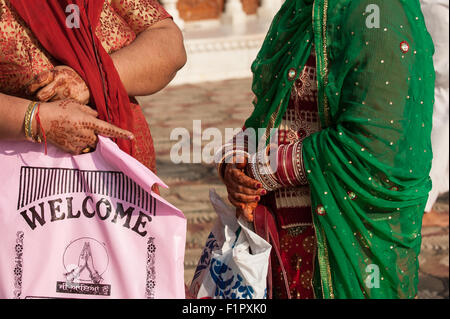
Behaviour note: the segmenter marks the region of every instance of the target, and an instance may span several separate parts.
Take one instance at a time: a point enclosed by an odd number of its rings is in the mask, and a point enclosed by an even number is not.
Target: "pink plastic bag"
[[[184,298],[184,255],[186,232],[186,220],[182,212],[151,191],[151,186],[155,183],[167,188],[158,177],[137,161],[120,150],[111,140],[100,137],[97,149],[94,153],[77,156],[70,156],[51,146],[46,157],[42,146],[24,142],[0,142],[0,298]]]

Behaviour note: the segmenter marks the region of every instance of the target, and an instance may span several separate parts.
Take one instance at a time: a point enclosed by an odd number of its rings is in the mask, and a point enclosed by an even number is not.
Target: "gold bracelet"
[[[32,133],[30,130],[30,126],[32,114],[34,108],[36,104],[36,102],[32,101],[28,106],[27,110],[25,114],[24,123],[25,136],[28,141],[34,142],[33,135],[32,137]]]
[[[33,131],[32,126],[34,118],[38,116],[40,103],[38,102],[36,102],[34,106],[31,114],[30,125],[30,132],[35,143],[42,143],[42,139],[40,133],[40,128],[38,124],[37,130],[37,134],[35,135],[33,135]]]
[[[35,143],[42,143],[42,140],[39,134],[39,132],[35,135],[33,135],[33,128],[32,130],[33,123],[32,123],[36,114],[36,110],[39,106],[39,102],[31,102],[28,107],[27,111],[25,115],[24,126],[25,124],[25,135],[27,139],[28,140]]]

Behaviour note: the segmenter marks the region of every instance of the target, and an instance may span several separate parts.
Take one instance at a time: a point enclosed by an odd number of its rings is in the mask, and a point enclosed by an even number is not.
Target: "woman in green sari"
[[[238,148],[233,152],[225,152],[219,170],[228,189],[230,200],[249,220],[256,201],[277,202],[272,207],[279,224],[281,247],[292,296],[301,298],[309,294],[299,286],[309,280],[315,298],[414,298],[417,293],[422,218],[431,184],[429,177],[432,155],[430,140],[434,92],[433,44],[425,25],[418,0],[286,0],[273,22],[262,48],[252,67],[254,75],[255,110],[245,124],[245,128],[279,129],[278,170],[271,174],[258,160],[259,156]],[[304,207],[308,207],[313,232],[314,244],[301,243],[302,249],[293,254],[303,233],[309,233]],[[227,164],[241,154],[248,158],[246,167]],[[306,101],[314,101],[316,112],[301,110]],[[274,291],[277,287],[278,268],[274,267]],[[288,198],[280,199],[279,193],[289,193]],[[315,129],[314,114],[318,115]]]

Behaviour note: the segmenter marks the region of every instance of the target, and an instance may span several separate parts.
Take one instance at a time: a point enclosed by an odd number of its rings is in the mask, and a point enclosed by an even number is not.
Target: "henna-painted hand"
[[[28,86],[27,91],[30,96],[35,94],[36,98],[40,101],[46,102],[49,101],[57,101],[67,99],[72,99],[77,101],[82,104],[88,104],[90,97],[90,93],[86,84],[76,71],[67,66],[57,66],[52,70],[45,71],[36,76]]]
[[[117,127],[104,121],[97,119],[98,113],[88,106],[79,103],[73,100],[65,100],[61,101],[45,103],[41,103],[39,116],[48,141],[65,151],[76,155],[81,154],[86,147],[95,148],[98,141],[98,135],[115,138],[133,139],[134,137],[132,133]],[[37,128],[37,122],[33,126]]]
[[[260,182],[249,177],[243,172],[247,164],[247,159],[240,160],[234,159],[233,162],[239,164],[227,164],[225,170],[224,177],[224,181],[227,188],[229,201],[237,208],[236,212],[238,218],[241,214],[248,222],[253,222],[253,213],[257,206],[262,196],[267,194],[266,190],[263,189]]]

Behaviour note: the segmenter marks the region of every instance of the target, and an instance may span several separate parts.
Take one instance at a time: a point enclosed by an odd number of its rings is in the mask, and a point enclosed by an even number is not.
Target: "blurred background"
[[[253,109],[252,103],[253,97],[251,90],[251,64],[260,48],[273,17],[280,7],[283,0],[159,0],[184,32],[188,63],[180,72],[169,87],[154,95],[139,98],[150,126],[155,143],[158,174],[171,188],[167,190],[161,190],[163,197],[182,210],[188,221],[188,225],[185,266],[185,282],[189,285],[207,237],[217,218],[209,202],[209,189],[214,188],[220,194],[226,197],[226,190],[219,180],[214,165],[200,164],[173,164],[170,158],[170,150],[177,141],[170,141],[170,134],[174,128],[187,128],[193,134],[193,120],[202,120],[202,130],[211,127],[219,128],[223,133],[225,128],[240,128]],[[449,284],[449,231],[448,224],[449,198],[447,193],[441,195],[433,209],[439,218],[439,222],[428,224],[423,230],[423,249],[420,257],[421,267],[419,290],[419,298],[448,298]],[[211,141],[202,141],[204,146]]]

